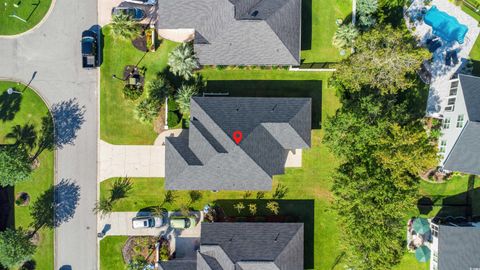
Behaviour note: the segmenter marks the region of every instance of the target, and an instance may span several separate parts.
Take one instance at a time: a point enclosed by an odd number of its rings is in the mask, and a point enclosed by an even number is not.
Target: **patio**
[[[457,6],[447,0],[433,0],[429,6],[425,6],[423,0],[414,0],[411,5],[405,12],[405,18],[407,23],[407,27],[411,30],[413,35],[418,39],[420,45],[430,48],[433,52],[433,56],[431,61],[425,64],[431,78],[430,85],[430,90],[427,108],[427,116],[442,118],[442,109],[446,106],[447,98],[449,94],[449,80],[464,67],[467,62],[470,53],[479,34],[480,30],[478,26],[478,21],[473,18],[460,9],[462,8]],[[459,23],[467,26],[468,30],[465,36],[464,43],[460,44],[455,41],[449,41],[442,40],[432,47],[432,40],[435,36],[432,31],[432,27],[426,24],[423,19],[423,13],[432,6],[436,6],[440,10],[457,19]],[[459,61],[455,61],[455,56],[452,60],[452,54],[455,54]]]

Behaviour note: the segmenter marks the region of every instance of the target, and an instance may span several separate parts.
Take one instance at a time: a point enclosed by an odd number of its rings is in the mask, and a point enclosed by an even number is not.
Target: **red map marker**
[[[237,130],[238,131],[234,131],[233,134],[233,139],[237,145],[241,142],[243,135],[241,131]]]

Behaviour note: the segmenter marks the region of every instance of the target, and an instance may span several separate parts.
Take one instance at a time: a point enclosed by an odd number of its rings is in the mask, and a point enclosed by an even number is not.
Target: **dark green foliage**
[[[175,201],[177,197],[177,194],[172,190],[168,190],[165,194],[164,201],[163,199],[162,205],[165,204],[173,204]]]
[[[25,126],[15,125],[10,133],[7,134],[6,137],[7,138],[15,140],[15,145],[18,147],[23,147],[27,149],[27,150],[31,150],[36,146],[37,136],[34,125],[32,124],[26,124]]]
[[[113,201],[112,201],[108,198],[101,198],[95,205],[93,209],[93,211],[95,214],[99,214],[102,216],[106,216],[110,214],[113,210]]]
[[[258,193],[257,191],[256,198],[257,199],[263,199],[265,196],[265,192],[259,191]]]
[[[177,113],[178,112],[172,111],[168,111],[167,118],[167,124],[169,128],[173,128],[177,126],[180,121],[180,119]]]
[[[140,87],[127,85],[123,87],[123,94],[126,99],[132,100],[136,100],[142,95],[143,91],[143,87]]]
[[[31,259],[34,253],[36,248],[31,242],[28,233],[21,228],[14,230],[7,228],[6,230],[0,233],[0,265],[9,268],[13,268],[18,265]]]
[[[168,110],[171,111],[177,111],[178,109],[177,103],[176,102],[173,96],[169,96],[168,99],[168,103],[167,101],[168,106]]]
[[[144,270],[148,264],[147,260],[142,256],[138,256],[129,261],[127,268],[129,270]]]
[[[149,99],[145,99],[140,102],[135,109],[135,115],[137,119],[145,123],[149,123],[153,121],[158,115],[159,111],[162,105]]]
[[[31,164],[29,155],[24,147],[19,147],[7,145],[3,146],[0,145],[0,186],[4,187],[9,185],[12,186],[21,181],[27,180],[32,172]]]
[[[201,192],[202,191],[193,190],[191,191],[189,191],[190,200],[190,204],[194,203],[200,200],[203,196]]]
[[[288,192],[288,187],[284,185],[280,184],[278,184],[273,195],[272,196],[273,199],[281,199],[285,197]]]
[[[389,26],[382,26],[365,33],[355,40],[355,53],[336,66],[337,70],[334,74],[333,79],[334,84],[341,90],[346,89],[350,91],[359,91],[363,88],[375,88],[383,94],[390,93],[396,93],[415,86],[416,71],[420,68],[421,63],[426,59],[430,58],[430,54],[427,49],[418,48],[416,40],[406,31],[395,29]]]
[[[158,77],[156,80],[152,81],[147,84],[147,97],[139,103],[135,109],[135,116],[141,121],[145,123],[150,123],[157,117],[166,97],[171,94],[173,90],[170,83],[166,79],[162,77]]]

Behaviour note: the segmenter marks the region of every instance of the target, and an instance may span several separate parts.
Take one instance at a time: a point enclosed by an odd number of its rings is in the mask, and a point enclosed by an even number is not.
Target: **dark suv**
[[[94,68],[98,66],[98,35],[93,31],[89,30],[82,32],[81,46],[82,58],[82,62],[83,68]]]

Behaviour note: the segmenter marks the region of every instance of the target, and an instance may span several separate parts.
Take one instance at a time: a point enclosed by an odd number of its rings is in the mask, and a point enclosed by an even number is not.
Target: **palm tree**
[[[15,140],[15,144],[30,150],[34,148],[36,146],[37,136],[34,125],[32,124],[26,124],[25,126],[15,125],[13,128],[11,132],[6,135],[6,138],[13,139]]]
[[[138,36],[140,32],[140,28],[137,22],[133,21],[130,16],[123,14],[120,14],[112,16],[111,29],[111,33],[112,33],[114,37],[125,39],[132,39],[137,36]]]
[[[113,204],[111,200],[106,198],[102,198],[97,202],[96,203],[94,209],[93,207],[93,212],[96,214],[100,214],[101,216],[105,216],[110,214],[113,210]]]
[[[198,90],[196,86],[194,85],[182,85],[178,90],[178,91],[175,96],[175,100],[182,115],[184,115],[184,118],[188,118],[188,117],[190,113],[190,101],[191,97],[197,94],[198,94]]]
[[[120,199],[125,198],[129,195],[128,194],[133,187],[133,185],[129,178],[125,177],[126,178],[119,178],[115,180],[110,191],[110,201],[113,202]]]
[[[338,28],[333,37],[333,38],[332,42],[334,46],[340,49],[346,49],[344,48],[352,47],[355,39],[359,34],[359,32],[352,23],[347,25],[343,25]]]
[[[195,56],[193,49],[191,45],[187,43],[183,43],[183,44],[172,51],[169,55],[168,60],[168,64],[172,73],[178,76],[182,77],[186,80],[190,79],[193,75],[193,70],[199,68],[199,64]]]

